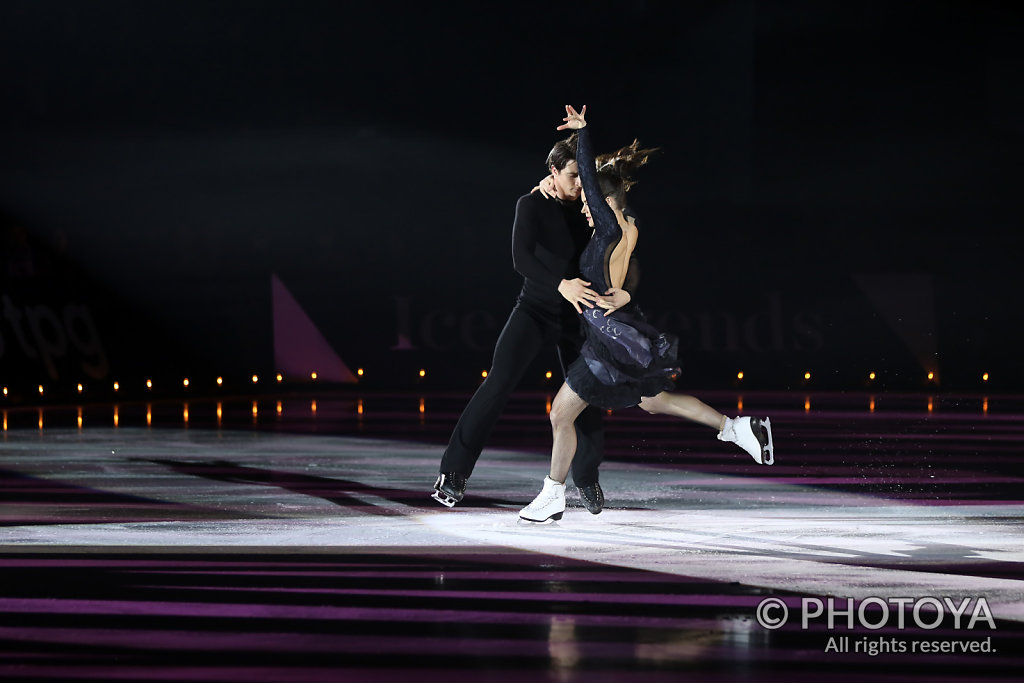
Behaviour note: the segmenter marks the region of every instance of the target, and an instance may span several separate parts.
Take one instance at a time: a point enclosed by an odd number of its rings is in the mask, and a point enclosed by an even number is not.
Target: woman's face
[[[582,206],[581,211],[586,217],[589,225],[592,227],[594,226],[594,222],[590,212],[589,206],[587,200],[585,193],[581,190],[580,194],[582,201]]]
[[[581,211],[586,217],[589,225],[593,227],[594,223],[587,200],[585,193],[581,190],[580,195],[582,202],[582,207]],[[613,211],[617,210],[617,205],[613,198],[609,196],[604,198],[608,205]]]

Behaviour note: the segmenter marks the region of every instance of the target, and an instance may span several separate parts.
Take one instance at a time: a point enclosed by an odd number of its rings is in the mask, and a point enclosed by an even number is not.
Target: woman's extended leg
[[[639,407],[651,414],[665,414],[688,419],[721,430],[725,423],[726,416],[720,413],[693,396],[675,393],[663,392],[656,396],[642,398]]]
[[[774,461],[774,448],[770,420],[747,417],[728,418],[693,396],[664,392],[652,397],[644,397],[638,406],[652,414],[666,414],[688,419],[718,429],[718,439],[735,443],[743,449],[759,464],[771,465]]]

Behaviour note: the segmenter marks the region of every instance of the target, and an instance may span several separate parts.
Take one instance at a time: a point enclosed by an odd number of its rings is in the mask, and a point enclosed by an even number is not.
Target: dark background
[[[473,388],[520,286],[511,265],[510,236],[515,200],[539,180],[566,103],[587,104],[598,148],[612,149],[633,139],[663,148],[630,197],[642,225],[640,301],[654,322],[681,335],[685,387],[728,387],[742,369],[748,386],[791,390],[809,370],[816,388],[860,389],[873,369],[880,389],[919,389],[932,370],[941,389],[1017,391],[1022,383],[1020,154],[1024,149],[1024,102],[1021,11],[1015,2],[668,1],[527,3],[165,2],[5,1],[0,12],[0,209],[4,232],[0,375],[16,389],[138,376],[214,373],[239,376],[274,370],[270,277],[280,278],[341,358],[377,386],[409,387],[418,368],[427,367],[429,387]],[[528,375],[526,387],[538,384],[553,355]]]

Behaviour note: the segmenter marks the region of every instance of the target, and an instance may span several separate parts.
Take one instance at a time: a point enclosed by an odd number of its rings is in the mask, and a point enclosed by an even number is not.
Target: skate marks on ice
[[[8,434],[0,465],[26,486],[4,509],[11,515],[0,529],[0,544],[24,549],[34,546],[264,548],[389,548],[501,547],[616,566],[808,594],[859,597],[878,595],[986,595],[997,618],[1024,621],[1024,541],[1018,505],[928,505],[788,483],[767,477],[729,476],[610,461],[602,470],[609,506],[596,517],[579,508],[573,486],[563,520],[543,527],[519,524],[517,510],[534,496],[544,462],[537,454],[492,450],[470,484],[465,502],[451,510],[429,499],[440,450],[437,446],[363,438],[297,435],[97,429],[82,433]],[[479,501],[508,499],[507,507],[479,507]],[[83,491],[104,493],[99,497],[80,496]]]
[[[969,509],[969,515],[939,508],[893,505],[859,496],[821,492],[822,504],[757,510],[715,510],[714,514],[697,510],[606,510],[598,516],[571,507],[560,522],[542,526],[518,522],[513,515],[469,512],[456,516],[433,515],[423,518],[424,523],[449,535],[534,552],[616,566],[810,595],[835,595],[863,599],[874,596],[986,596],[997,618],[1024,622],[1024,581],[1017,577],[1024,576],[1024,535],[1009,509]]]

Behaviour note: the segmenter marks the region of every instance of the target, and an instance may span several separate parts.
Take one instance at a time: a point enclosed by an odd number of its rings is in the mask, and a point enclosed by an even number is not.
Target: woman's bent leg
[[[577,440],[574,421],[588,405],[564,382],[552,403],[550,415],[553,437],[552,457],[549,476],[545,477],[542,490],[532,502],[520,511],[520,518],[529,522],[546,523],[560,519],[565,509],[565,481],[576,450]]]
[[[550,417],[553,439],[550,477],[560,483],[564,483],[577,448],[577,436],[575,426],[576,419],[588,405],[585,401],[581,398],[569,387],[568,383],[563,383],[552,403]]]

